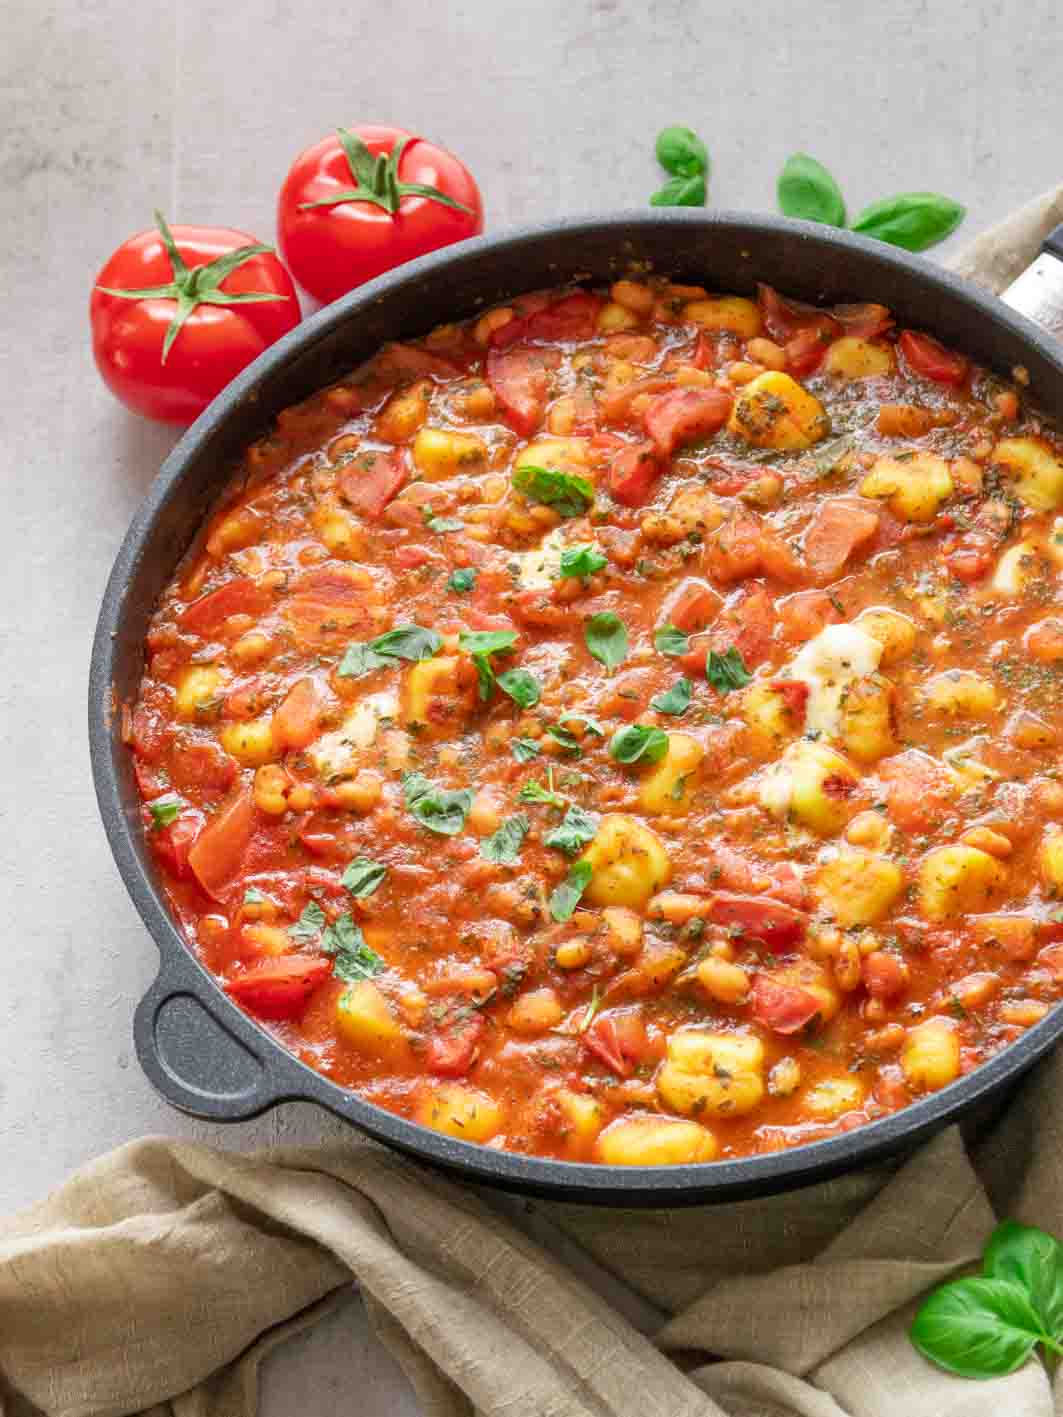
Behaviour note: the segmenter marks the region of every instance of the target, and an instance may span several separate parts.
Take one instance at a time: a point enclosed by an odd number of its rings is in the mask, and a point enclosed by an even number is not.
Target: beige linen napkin
[[[1063,1053],[1032,1075],[988,1134],[969,1150],[953,1128],[904,1162],[770,1199],[686,1210],[616,1211],[539,1203],[535,1209],[663,1313],[652,1343],[565,1264],[492,1209],[479,1195],[352,1136],[350,1145],[239,1156],[165,1139],[137,1141],[85,1167],[51,1197],[0,1225],[0,1417],[106,1417],[145,1411],[161,1417],[250,1417],[256,1407],[258,1365],[267,1351],[346,1300],[354,1276],[378,1332],[411,1378],[428,1417],[950,1417],[1063,1417],[1063,1395],[1034,1360],[1009,1378],[977,1383],[950,1377],[920,1359],[907,1340],[907,1325],[924,1290],[977,1259],[998,1215],[1063,1229]],[[954,268],[998,291],[1032,259],[1042,235],[1063,218],[1063,187],[1031,203],[959,255]]]

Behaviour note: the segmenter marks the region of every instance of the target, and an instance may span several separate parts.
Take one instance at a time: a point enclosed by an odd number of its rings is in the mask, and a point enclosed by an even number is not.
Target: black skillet
[[[636,1168],[570,1163],[499,1151],[451,1139],[373,1106],[305,1066],[235,1006],[190,952],[171,917],[142,825],[130,753],[120,740],[118,706],[135,698],[142,667],[142,645],[151,611],[243,449],[285,408],[349,371],[389,339],[409,338],[523,291],[581,280],[603,283],[640,267],[727,292],[752,292],[758,280],[813,302],[878,301],[890,307],[900,324],[928,331],[1001,373],[1025,365],[1034,402],[1051,412],[1063,412],[1063,348],[1046,328],[1059,329],[1063,271],[1050,242],[1008,296],[1044,322],[1042,327],[921,258],[824,226],[769,217],[670,210],[566,220],[473,240],[420,259],[357,290],[301,324],[238,377],[187,432],[163,465],[123,541],[103,599],[91,659],[88,708],[92,766],[103,823],[121,875],[160,952],[160,972],[135,1012],[134,1033],[140,1063],[156,1089],[178,1110],[213,1121],[244,1121],[288,1099],[316,1102],[376,1139],[471,1181],[572,1201],[651,1206],[729,1200],[800,1187],[908,1150],[947,1124],[1004,1098],[1017,1080],[1063,1033],[1063,1009],[1057,1008],[1003,1052],[942,1091],[851,1132],[780,1152],[697,1165]]]

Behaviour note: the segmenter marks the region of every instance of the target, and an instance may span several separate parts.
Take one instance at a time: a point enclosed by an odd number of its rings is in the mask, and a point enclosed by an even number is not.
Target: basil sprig
[[[706,679],[721,695],[725,695],[735,689],[742,688],[753,679],[737,646],[731,645],[722,655],[714,650],[709,650],[706,662]]]
[[[354,898],[364,898],[372,894],[381,885],[387,874],[387,866],[364,857],[360,857],[350,863],[341,877],[342,883]]]
[[[638,761],[649,763],[659,762],[668,751],[669,741],[667,733],[658,727],[635,724],[629,724],[616,731],[609,744],[609,753],[617,761],[624,764],[631,764]]]
[[[504,820],[496,831],[481,841],[480,854],[486,860],[505,865],[514,865],[518,863],[523,842],[530,828],[529,818],[522,812]]]
[[[441,649],[442,639],[438,632],[413,624],[403,624],[367,642],[353,643],[349,645],[336,671],[340,677],[359,677],[376,669],[393,665],[395,660],[419,661],[433,657]]]
[[[673,686],[653,697],[650,702],[651,707],[659,712],[678,716],[686,712],[692,702],[692,682],[684,676],[677,680]]]
[[[863,209],[850,224],[853,231],[914,252],[922,251],[942,241],[954,231],[966,214],[963,206],[951,198],[930,191],[900,194],[874,202]],[[822,164],[806,154],[798,153],[788,158],[778,179],[777,196],[779,209],[785,215],[839,227],[846,226],[845,202],[837,182]]]
[[[471,789],[442,789],[418,772],[407,772],[402,779],[406,807],[419,823],[437,834],[449,836],[456,835],[463,830],[474,795]]]
[[[563,518],[574,518],[582,515],[594,503],[594,488],[592,483],[583,477],[558,470],[527,464],[515,468],[512,477],[513,486],[529,501],[549,506]]]
[[[696,206],[705,204],[710,163],[708,152],[703,142],[690,128],[680,125],[672,125],[660,131],[656,143],[657,162],[670,174],[669,180],[650,198],[650,204],[656,206]]]
[[[1046,1231],[1006,1220],[992,1233],[984,1255],[982,1275],[954,1280],[934,1290],[923,1302],[910,1328],[911,1343],[926,1357],[948,1371],[966,1378],[984,1379],[1013,1372],[1025,1362],[1038,1345],[1056,1357],[1063,1355],[1063,1245]]]
[[[584,632],[585,642],[591,655],[608,669],[617,668],[626,657],[628,650],[628,633],[623,621],[613,612],[599,612],[587,620]]]
[[[321,942],[323,952],[334,957],[333,975],[347,983],[355,983],[369,978],[385,970],[386,964],[382,957],[367,944],[360,928],[354,921],[350,912],[342,913],[324,932]]]
[[[568,855],[574,855],[579,848],[594,839],[598,825],[597,818],[580,807],[574,804],[569,806],[563,821],[544,838],[544,846],[562,851]]]
[[[461,630],[459,637],[459,647],[471,656],[477,669],[479,684],[479,695],[482,701],[489,700],[496,679],[491,660],[493,654],[510,652],[518,639],[515,631],[473,631]]]
[[[553,919],[559,923],[566,921],[572,916],[593,874],[592,864],[587,861],[577,861],[572,866],[567,877],[552,892],[548,904]]]

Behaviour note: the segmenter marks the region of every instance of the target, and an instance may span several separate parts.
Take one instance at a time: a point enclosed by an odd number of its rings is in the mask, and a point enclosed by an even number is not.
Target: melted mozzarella
[[[806,684],[810,690],[805,715],[806,731],[814,731],[826,736],[838,736],[841,719],[841,702],[846,691],[854,681],[873,673],[878,669],[883,650],[882,644],[856,625],[841,624],[828,626],[804,645],[791,664],[790,677]]]
[[[395,718],[399,708],[398,695],[392,691],[383,691],[369,696],[355,705],[339,729],[321,736],[308,751],[319,776],[326,782],[344,776],[354,768],[358,756],[374,744],[381,719]]]
[[[566,544],[562,528],[558,527],[547,535],[538,547],[520,554],[516,558],[520,565],[519,584],[521,589],[548,589],[559,576],[561,554]]]

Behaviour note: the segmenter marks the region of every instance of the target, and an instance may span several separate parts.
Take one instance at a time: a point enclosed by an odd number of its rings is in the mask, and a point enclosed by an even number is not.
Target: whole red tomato
[[[93,353],[101,376],[118,399],[135,411],[156,419],[188,425],[245,366],[300,321],[300,309],[292,280],[271,249],[237,230],[179,225],[172,232],[160,214],[156,213],[157,230],[142,232],[119,246],[99,274],[90,301]]]
[[[482,200],[476,183],[462,163],[448,151],[395,127],[365,126],[352,131],[342,129],[302,153],[292,165],[278,198],[278,237],[282,255],[298,282],[317,300],[324,304],[406,261],[477,234],[483,230]]]

